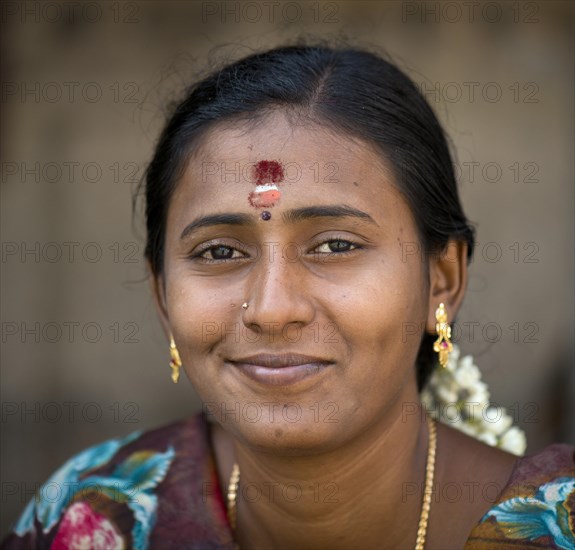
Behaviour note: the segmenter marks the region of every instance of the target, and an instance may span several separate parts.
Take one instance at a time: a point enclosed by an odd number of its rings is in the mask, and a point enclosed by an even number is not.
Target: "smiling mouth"
[[[308,378],[314,377],[335,364],[331,361],[297,354],[274,355],[268,354],[262,354],[233,361],[227,361],[228,364],[235,368],[243,375],[261,384],[273,386],[284,386],[291,385]]]

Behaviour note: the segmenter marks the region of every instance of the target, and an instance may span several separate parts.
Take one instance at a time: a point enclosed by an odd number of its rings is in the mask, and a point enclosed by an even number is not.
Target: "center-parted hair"
[[[434,113],[411,79],[392,63],[373,53],[355,48],[335,48],[324,46],[298,45],[281,47],[250,55],[217,70],[191,87],[168,121],[159,139],[145,178],[145,208],[147,239],[145,254],[154,275],[162,274],[163,268],[167,213],[171,197],[190,156],[201,144],[206,131],[219,122],[245,124],[259,121],[267,114],[279,110],[304,116],[308,120],[348,137],[359,138],[379,151],[385,164],[391,168],[395,185],[409,204],[418,232],[422,254],[438,253],[445,249],[450,238],[468,243],[468,262],[471,258],[474,247],[474,232],[463,211],[458,192],[453,163],[444,131]],[[423,334],[417,360],[417,380],[419,391],[424,387],[435,365],[433,335]]]

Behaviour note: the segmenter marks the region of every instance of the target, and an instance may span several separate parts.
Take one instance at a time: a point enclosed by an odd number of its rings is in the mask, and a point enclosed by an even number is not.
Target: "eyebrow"
[[[292,225],[299,222],[311,219],[326,217],[333,218],[355,218],[379,226],[371,216],[365,212],[347,205],[337,205],[313,206],[294,209],[289,210],[282,213],[282,219],[284,223]],[[180,240],[187,238],[195,231],[199,228],[222,225],[255,226],[257,222],[252,215],[244,213],[223,213],[204,216],[197,219],[187,225],[181,234]]]

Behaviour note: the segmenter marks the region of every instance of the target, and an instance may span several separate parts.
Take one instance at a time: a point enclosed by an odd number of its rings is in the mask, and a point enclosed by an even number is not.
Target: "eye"
[[[245,253],[236,248],[222,244],[213,244],[210,246],[206,246],[196,253],[190,256],[190,259],[205,263],[216,263],[220,264],[242,260],[247,257]],[[323,258],[330,257],[339,256],[352,253],[356,250],[364,248],[357,243],[343,238],[335,238],[323,242],[311,251],[314,256]]]
[[[357,243],[345,239],[337,238],[324,242],[314,249],[314,254],[319,255],[338,255],[347,253],[352,252],[356,249],[363,248]]]
[[[229,246],[220,244],[207,247],[192,256],[192,259],[198,259],[201,261],[208,263],[216,262],[220,263],[224,262],[237,260],[244,257],[239,250]],[[207,254],[211,255],[211,258],[206,256]],[[234,255],[234,253],[238,253],[238,255]]]

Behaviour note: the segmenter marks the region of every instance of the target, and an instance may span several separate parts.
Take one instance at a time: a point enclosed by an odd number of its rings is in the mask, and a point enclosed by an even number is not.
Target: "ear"
[[[444,250],[438,254],[430,256],[429,271],[429,279],[430,277],[428,308],[426,331],[431,334],[435,334],[435,327],[436,323],[435,312],[440,303],[444,304],[449,324],[453,322],[463,300],[467,284],[467,259],[468,247],[467,243],[462,241],[450,240]]]
[[[151,289],[154,299],[159,318],[167,338],[169,338],[171,334],[169,319],[167,308],[165,285],[165,281],[162,274],[156,275],[153,272],[148,261],[148,270],[150,274]]]

